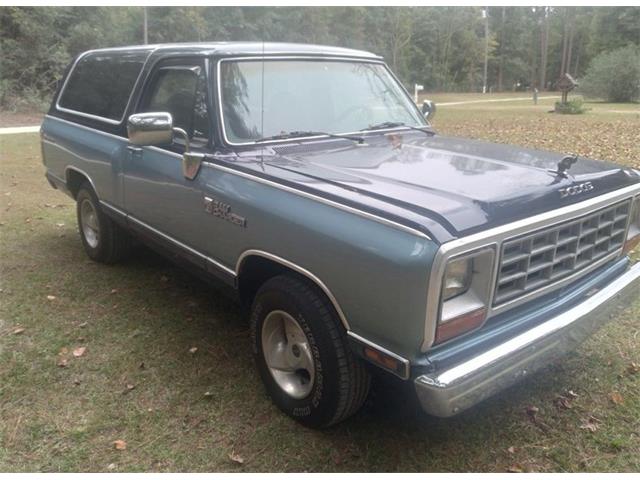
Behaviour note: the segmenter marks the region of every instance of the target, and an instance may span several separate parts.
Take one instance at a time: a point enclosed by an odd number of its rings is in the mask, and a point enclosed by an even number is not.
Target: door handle
[[[127,149],[128,150],[133,153],[140,153],[142,152],[142,148],[136,146],[132,146],[130,145],[126,147]]]

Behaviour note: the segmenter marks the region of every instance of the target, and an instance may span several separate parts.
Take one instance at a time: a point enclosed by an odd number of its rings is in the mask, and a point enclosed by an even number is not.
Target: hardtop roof
[[[382,59],[378,55],[365,51],[331,46],[295,43],[261,42],[192,42],[188,43],[176,43],[145,45],[136,45],[93,50],[90,52],[120,52],[124,53],[131,52],[148,51],[150,55],[162,55],[186,53],[207,56],[211,55],[226,56],[299,55],[322,56],[334,56],[371,59]]]

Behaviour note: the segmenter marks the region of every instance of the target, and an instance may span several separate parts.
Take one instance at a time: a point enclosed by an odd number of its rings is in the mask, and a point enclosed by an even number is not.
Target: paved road
[[[496,99],[487,99],[468,101],[450,102],[446,102],[440,103],[436,102],[436,107],[445,106],[449,106],[470,104],[485,103],[499,102],[520,101],[529,101],[533,102],[532,95],[527,97],[506,98]],[[559,96],[539,96],[538,100],[549,99],[553,99],[562,98]]]
[[[40,128],[40,124],[35,126],[17,127],[0,128],[0,135],[7,134],[31,133],[39,132]]]

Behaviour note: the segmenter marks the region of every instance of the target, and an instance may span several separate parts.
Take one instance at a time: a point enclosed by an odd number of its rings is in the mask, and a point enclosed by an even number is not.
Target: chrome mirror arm
[[[172,133],[181,135],[184,139],[185,143],[185,153],[189,153],[190,151],[190,146],[189,137],[187,133],[184,129],[177,127],[173,127],[172,129]]]
[[[182,161],[182,168],[184,177],[190,180],[194,180],[199,171],[205,154],[190,151],[190,147],[189,136],[185,130],[177,127],[173,127],[172,130],[174,134],[179,134],[184,138],[185,144],[185,150]]]

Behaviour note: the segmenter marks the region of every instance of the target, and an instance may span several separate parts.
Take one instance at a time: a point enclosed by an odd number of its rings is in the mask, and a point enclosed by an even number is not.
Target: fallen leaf
[[[507,472],[512,473],[523,473],[524,470],[523,470],[521,466],[517,465],[511,465],[507,470]]]
[[[83,322],[78,325],[79,328],[83,328],[87,326],[88,324],[88,322]]]
[[[574,391],[570,390],[567,393],[567,395],[573,399],[577,398],[579,396]]]
[[[77,358],[82,356],[84,355],[86,351],[86,347],[79,347],[73,350],[73,356]]]
[[[193,347],[189,349],[189,353],[194,354],[197,352],[198,348],[197,347]]]
[[[539,408],[531,405],[528,405],[526,408],[526,412],[528,416],[533,417],[535,417],[539,411]]]
[[[113,442],[113,444],[116,450],[120,450],[121,451],[126,450],[127,447],[127,443],[123,440],[117,440]]]
[[[118,289],[114,289],[116,288],[112,289],[110,293],[113,294],[117,293],[118,291]]]
[[[239,455],[233,452],[229,454],[228,455],[229,459],[234,462],[239,464],[243,464],[244,463],[244,459]]]
[[[133,384],[127,384],[126,383],[125,390],[121,393],[126,394],[131,391],[135,389],[135,385]]]
[[[46,299],[51,301],[56,299],[56,297],[52,295],[47,295]]]
[[[204,393],[204,397],[206,398],[210,398],[213,397],[213,393],[209,391],[208,391]]]
[[[59,355],[67,355],[68,353],[68,348],[66,347],[62,347],[60,351],[59,350]]]
[[[516,452],[516,448],[517,447],[511,446],[506,450],[511,454],[517,453]]]
[[[614,404],[619,405],[623,404],[624,400],[622,396],[619,392],[613,392],[609,394],[609,398]]]
[[[598,430],[599,426],[599,421],[596,417],[590,416],[587,420],[582,423],[579,428],[587,430],[594,432]]]
[[[632,362],[628,365],[627,370],[627,372],[630,374],[635,374],[639,372],[640,372],[640,365],[637,364],[633,362]]]
[[[108,471],[109,470],[114,470],[116,467],[117,466],[113,463],[112,463],[107,466]]]
[[[560,395],[559,394],[554,401],[554,403],[558,409],[570,409],[572,408],[571,404],[571,400],[567,397]]]
[[[14,329],[12,333],[15,335],[19,335],[23,333],[25,330],[25,328],[19,327],[18,327]]]
[[[68,363],[68,360],[65,358],[60,358],[57,363],[57,367],[58,366],[62,368],[63,368],[67,367]]]
[[[56,223],[56,226],[59,227],[64,227],[65,224],[63,223]]]
[[[74,385],[79,386],[81,383],[82,382],[78,379],[74,379],[74,382],[73,380]]]

